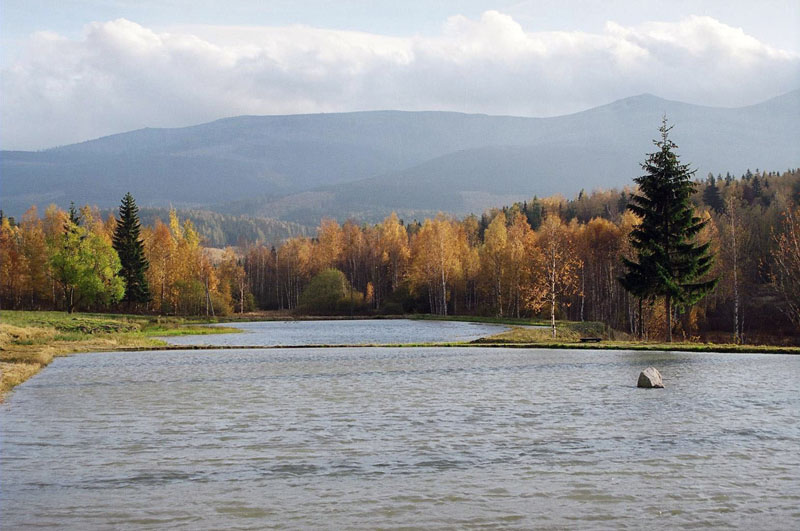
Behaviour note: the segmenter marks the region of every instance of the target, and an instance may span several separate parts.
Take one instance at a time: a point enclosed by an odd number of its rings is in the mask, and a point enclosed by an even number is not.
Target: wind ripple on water
[[[670,526],[794,528],[800,516],[800,458],[798,454],[800,399],[787,374],[799,374],[800,358],[779,356],[427,348],[423,349],[328,349],[154,352],[94,354],[58,359],[45,371],[19,388],[0,411],[2,426],[2,521],[4,526],[197,528],[286,526],[291,527],[368,528],[404,525],[419,527],[639,527],[649,517]],[[665,376],[667,389],[650,392],[634,388],[639,369],[656,364]]]

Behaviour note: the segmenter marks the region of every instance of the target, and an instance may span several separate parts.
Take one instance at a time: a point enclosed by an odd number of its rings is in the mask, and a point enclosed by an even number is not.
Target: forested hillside
[[[190,220],[205,246],[222,248],[228,246],[234,246],[257,242],[267,245],[278,245],[288,238],[308,235],[313,231],[305,226],[290,222],[262,217],[227,215],[203,210],[179,209],[175,212],[182,219]],[[163,220],[169,219],[169,208],[143,208],[140,212],[141,220],[144,225],[153,226],[158,219]],[[103,211],[103,218],[113,212]]]
[[[316,227],[323,216],[377,222],[394,210],[405,219],[422,219],[442,211],[461,215],[531,197],[560,193],[571,196],[584,189],[622,187],[637,174],[641,154],[649,148],[650,132],[665,113],[677,127],[674,135],[683,155],[700,173],[729,171],[737,175],[756,167],[788,168],[800,164],[799,90],[759,104],[740,108],[714,108],[669,101],[649,95],[636,96],[571,115],[543,118],[473,115],[448,112],[409,112],[387,111],[279,116],[242,116],[179,129],[145,129],[37,152],[0,152],[0,173],[3,187],[0,208],[18,218],[32,203],[42,210],[52,202],[65,209],[73,199],[111,209],[122,195],[130,191],[142,207],[174,207],[289,220]]]

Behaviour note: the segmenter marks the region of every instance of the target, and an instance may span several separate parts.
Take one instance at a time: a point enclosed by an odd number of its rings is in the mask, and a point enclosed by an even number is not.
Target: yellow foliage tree
[[[334,220],[326,218],[322,220],[317,232],[317,243],[314,250],[313,274],[315,274],[329,268],[337,268],[343,252],[344,237],[341,226]]]
[[[504,290],[503,282],[508,261],[507,247],[508,243],[508,235],[506,227],[506,217],[502,211],[497,213],[487,228],[484,235],[484,242],[480,252],[480,257],[484,278],[493,303],[496,316],[503,316],[503,302],[502,295]]]
[[[157,219],[153,229],[143,229],[142,236],[144,243],[145,255],[150,265],[146,273],[147,280],[153,296],[151,303],[154,310],[160,313],[170,313],[175,306],[177,299],[177,295],[174,290],[174,283],[176,276],[176,271],[173,264],[176,257],[177,243],[171,232],[169,227]]]
[[[460,248],[459,236],[464,239],[463,232],[456,231],[451,220],[441,214],[432,220],[426,220],[412,242],[412,282],[417,287],[426,286],[432,313],[447,315],[447,304],[450,285],[454,277],[458,277],[461,273],[461,265],[458,252]]]
[[[563,304],[566,297],[576,292],[578,288],[578,270],[580,266],[580,261],[575,251],[572,235],[569,229],[558,216],[551,214],[546,217],[537,235],[537,245],[543,256],[544,270],[547,288],[546,293],[547,301],[550,305],[552,336],[556,338],[556,309],[558,304]]]
[[[506,271],[509,294],[508,300],[510,313],[520,318],[522,308],[531,306],[531,300],[541,299],[533,295],[542,292],[542,286],[537,284],[537,279],[541,279],[542,263],[542,256],[540,251],[536,246],[536,236],[522,213],[515,213],[507,232],[506,260],[508,265]]]
[[[378,229],[380,245],[382,252],[382,260],[389,268],[389,273],[391,280],[391,289],[395,291],[403,277],[407,266],[410,255],[410,250],[408,236],[405,226],[402,225],[396,214],[393,211],[391,215],[383,220]]]

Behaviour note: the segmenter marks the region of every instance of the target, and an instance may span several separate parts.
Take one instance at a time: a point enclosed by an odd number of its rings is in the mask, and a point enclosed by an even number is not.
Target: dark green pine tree
[[[703,202],[717,213],[722,213],[724,210],[724,202],[717,186],[716,180],[712,174],[709,174],[706,182],[706,186],[703,192]]]
[[[128,303],[147,303],[150,299],[149,287],[145,275],[149,265],[144,253],[144,248],[140,236],[141,227],[138,214],[138,208],[132,195],[128,192],[121,201],[120,214],[113,237],[113,246],[119,256],[122,268],[120,274],[126,283],[125,294],[122,300]]]
[[[81,220],[81,216],[79,212],[76,208],[74,202],[71,202],[68,212],[68,218],[69,222],[77,226],[80,225]]]
[[[697,243],[697,235],[707,223],[694,214],[690,199],[694,192],[693,173],[688,164],[681,164],[674,151],[677,147],[668,137],[670,128],[665,117],[660,128],[661,139],[653,142],[659,149],[648,155],[642,167],[646,174],[635,179],[639,190],[629,198],[628,209],[641,218],[641,222],[631,232],[630,241],[636,255],[632,260],[622,258],[627,272],[620,280],[625,289],[641,300],[653,301],[663,297],[666,313],[666,340],[671,343],[673,307],[682,310],[694,304],[715,287],[718,279],[704,279],[712,266],[714,257],[709,252],[709,243]]]

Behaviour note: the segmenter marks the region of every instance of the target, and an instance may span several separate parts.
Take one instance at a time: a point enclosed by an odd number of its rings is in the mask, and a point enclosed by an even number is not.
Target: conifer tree
[[[695,215],[690,200],[694,190],[693,173],[688,164],[681,164],[674,150],[678,147],[669,138],[669,130],[665,116],[660,127],[661,139],[653,142],[659,149],[648,155],[642,167],[646,174],[635,179],[640,188],[631,197],[627,208],[642,219],[630,234],[630,242],[636,256],[631,259],[622,258],[627,271],[620,280],[624,288],[638,298],[652,301],[659,297],[664,299],[666,319],[666,340],[671,343],[673,306],[682,309],[694,304],[715,287],[718,279],[703,279],[712,266],[714,257],[709,252],[709,242],[700,244],[695,239],[707,222]]]
[[[146,274],[149,264],[144,253],[144,245],[140,238],[141,227],[138,214],[138,208],[131,194],[127,193],[123,198],[120,208],[120,214],[113,237],[113,247],[117,251],[122,268],[120,274],[125,281],[126,285],[123,301],[130,303],[146,303],[151,299]]]
[[[716,181],[713,175],[709,174],[706,182],[706,186],[703,192],[703,202],[717,213],[722,213],[724,210],[724,202],[717,186]]]
[[[81,216],[78,210],[75,206],[74,202],[71,202],[68,212],[68,222],[65,226],[65,230],[75,229],[73,228],[80,226],[81,222]]]

